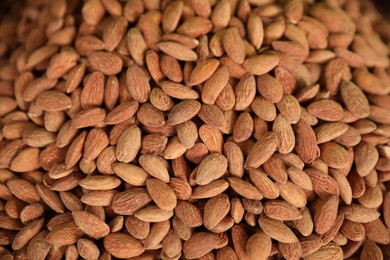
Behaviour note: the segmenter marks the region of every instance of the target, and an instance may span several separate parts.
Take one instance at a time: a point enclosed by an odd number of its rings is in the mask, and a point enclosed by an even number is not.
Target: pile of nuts
[[[3,2],[9,6],[0,19],[0,259],[148,259],[259,260],[263,259],[314,260],[362,259],[377,260],[390,258],[390,38],[390,22],[384,19],[369,0],[26,0]]]

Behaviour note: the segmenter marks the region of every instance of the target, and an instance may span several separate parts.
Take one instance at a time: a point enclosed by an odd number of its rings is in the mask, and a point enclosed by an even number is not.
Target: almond
[[[325,173],[319,170],[312,168],[310,168],[305,170],[306,174],[307,173],[311,180],[313,187],[314,191],[318,194],[317,195],[324,198],[331,195],[338,195],[339,193],[339,187],[336,181],[328,175]]]
[[[365,142],[361,142],[354,150],[356,169],[360,176],[364,177],[365,176],[373,169],[379,158],[378,152],[376,148],[372,145]]]
[[[107,235],[104,239],[104,248],[111,254],[115,257],[122,258],[128,258],[135,257],[141,255],[144,251],[145,250],[141,242],[126,234],[122,233],[112,233]]]
[[[246,246],[246,250],[249,256],[249,259],[267,259],[268,257],[271,253],[272,244],[271,239],[269,236],[262,232],[257,232],[249,238]]]
[[[85,211],[73,211],[72,214],[74,220],[78,227],[87,234],[92,237],[98,239],[104,237],[109,234],[110,230],[109,231],[109,226],[105,223],[92,214]]]
[[[268,178],[266,174],[254,168],[250,168],[249,171],[249,175],[250,179],[253,184],[261,193],[264,197],[270,199],[274,199],[278,197],[279,195],[279,191],[276,185]]]
[[[270,237],[280,242],[287,243],[293,243],[299,240],[297,238],[294,234],[282,221],[276,220],[271,219],[263,215],[259,219],[259,224],[263,232],[269,236]]]
[[[149,203],[152,199],[147,192],[147,190],[143,188],[133,188],[117,194],[112,201],[112,207],[113,211],[119,214],[124,215],[132,215]]]
[[[251,73],[255,75],[261,75],[265,74],[273,69],[279,64],[280,58],[278,55],[272,54],[260,54],[262,55],[257,55],[249,58],[244,61],[243,65],[246,70]]]
[[[254,167],[252,168],[257,168],[270,158],[275,151],[277,147],[277,138],[275,134],[271,132],[268,132],[263,135],[254,145],[250,151],[245,162],[245,168]]]
[[[148,222],[160,222],[165,221],[169,219],[173,216],[173,211],[171,210],[167,211],[163,210],[156,206],[149,206],[147,207],[142,209],[135,213],[135,217],[136,217],[143,221]]]
[[[205,185],[216,179],[220,178],[226,171],[227,169],[227,160],[223,155],[217,154],[212,154],[208,156],[201,162],[201,163],[198,168],[196,176],[196,183],[200,185]]]
[[[194,100],[184,100],[173,107],[168,116],[168,119],[167,124],[170,125],[177,125],[179,124],[187,121],[194,117],[199,111],[201,108],[201,104],[198,102]]]
[[[136,156],[140,148],[141,144],[141,133],[140,129],[136,126],[132,126],[123,131],[123,132],[121,136],[119,137],[116,149],[116,156],[118,160],[118,161],[128,163],[132,161]],[[128,145],[131,144],[131,146]],[[128,148],[131,147],[131,149]]]
[[[177,204],[177,206],[174,210],[175,214],[175,216],[181,220],[182,222],[190,227],[197,227],[202,225],[202,217],[199,209],[195,206],[188,202],[179,200]]]
[[[206,204],[204,210],[203,223],[206,228],[211,229],[215,227],[228,213],[230,209],[230,202],[228,196],[224,194],[220,194],[216,196],[209,199]]]
[[[191,238],[183,243],[183,252],[186,258],[191,259],[199,258],[212,251],[215,247],[218,244],[219,240],[218,236],[212,233],[208,232],[200,232],[193,234]]]
[[[273,201],[268,201],[264,203],[264,212],[268,217],[273,219],[285,221],[292,220],[296,220],[302,218],[302,216],[298,209],[288,203],[281,200],[271,200]]]
[[[179,60],[184,61],[194,61],[198,59],[198,57],[196,53],[188,47],[179,43],[174,42],[170,41],[164,41],[166,42],[161,42],[157,44],[158,48],[163,52]]]
[[[167,211],[172,210],[176,207],[177,201],[176,195],[175,194],[169,186],[159,179],[149,178],[146,182],[146,186],[149,194],[153,200],[157,205],[160,208]]]
[[[259,190],[249,183],[239,178],[235,177],[229,177],[228,180],[231,188],[236,192],[242,196],[249,199],[258,200],[262,200],[263,196],[259,191]]]

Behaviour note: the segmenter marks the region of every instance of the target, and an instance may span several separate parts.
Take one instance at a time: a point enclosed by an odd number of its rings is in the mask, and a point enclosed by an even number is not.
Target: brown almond
[[[150,89],[149,78],[145,71],[139,66],[135,64],[132,65],[127,68],[126,79],[126,81],[127,89],[132,98],[137,101],[141,103],[145,102],[149,99]]]
[[[257,188],[248,182],[236,177],[229,177],[228,180],[231,188],[236,192],[247,199],[260,200],[264,197],[263,196]]]
[[[230,209],[230,202],[228,196],[225,194],[220,194],[216,196],[209,199],[205,205],[204,211],[203,222],[204,226],[208,229],[211,229],[215,227],[228,213]]]
[[[83,231],[79,229],[75,222],[73,220],[69,220],[63,223],[60,223],[51,230],[50,231],[45,238],[47,242],[53,245],[63,246],[64,245],[68,245],[76,243],[79,238],[84,235]]]
[[[259,138],[252,148],[249,153],[245,162],[245,168],[249,169],[250,167],[257,168],[260,166],[270,158],[275,151],[277,147],[277,137],[274,133],[270,132],[267,133],[265,133],[260,139]]]
[[[361,253],[361,258],[364,259],[384,259],[383,256],[383,254],[381,250],[375,243],[376,242],[371,241],[367,240],[369,241],[366,241],[363,247],[363,249]]]
[[[222,43],[225,50],[228,56],[235,62],[240,64],[244,62],[245,56],[245,49],[242,38],[239,34],[238,29],[234,27],[225,30],[222,39]]]
[[[222,91],[225,87],[228,82],[229,78],[229,73],[226,67],[227,66],[221,65],[215,72],[205,83],[202,90],[202,101],[206,104],[213,104],[215,103],[217,98]]]
[[[249,238],[247,243],[246,246],[246,250],[250,260],[256,259],[266,259],[270,256],[271,252],[272,244],[271,239],[269,236],[262,232],[257,232]]]
[[[153,200],[157,205],[160,208],[167,211],[172,210],[176,207],[177,201],[176,195],[170,187],[162,181],[158,179],[150,178],[146,180],[146,186],[149,194]]]
[[[59,91],[53,90],[49,91],[46,91],[39,94],[36,101],[36,105],[42,109],[42,110],[49,111],[61,111],[70,108],[72,105],[71,99],[63,93]]]
[[[210,78],[218,68],[220,62],[218,60],[214,59],[208,59],[198,63],[192,71],[188,82],[187,85],[192,86],[200,84],[204,82]]]
[[[359,175],[363,177],[369,174],[369,173],[375,166],[379,158],[378,152],[376,148],[372,145],[365,142],[361,142],[358,146],[355,147],[354,151],[356,170]]]
[[[123,132],[119,138],[118,141],[116,148],[116,156],[118,160],[118,161],[128,163],[132,161],[136,156],[140,148],[141,144],[141,133],[140,129],[136,126],[132,126],[123,131]]]
[[[118,214],[125,215],[131,215],[135,214],[138,210],[142,208],[153,200],[149,195],[146,189],[142,188],[133,188],[117,194],[112,201],[112,210]]]
[[[322,202],[320,207],[315,210],[315,212],[313,220],[315,227],[316,232],[320,234],[323,234],[329,230],[336,219],[339,201],[338,197],[334,196],[331,196],[327,198]]]
[[[95,126],[104,121],[106,114],[105,110],[101,108],[93,107],[92,107],[82,110],[72,119],[71,123],[71,127],[75,129],[78,129],[88,127]]]
[[[302,218],[302,216],[298,209],[288,203],[281,200],[271,200],[264,203],[264,213],[270,218],[283,221],[296,220]]]
[[[168,220],[173,216],[173,212],[172,210],[166,211],[161,209],[157,206],[149,206],[139,210],[136,214],[135,212],[135,217],[139,218],[141,220],[147,222],[160,222]]]
[[[355,204],[353,203],[350,205],[348,205],[341,208],[341,210],[345,215],[345,219],[359,223],[367,223],[372,221],[378,218],[380,214],[379,212],[378,212],[374,209],[370,209],[363,206],[359,204]]]
[[[200,232],[193,234],[191,238],[183,243],[183,252],[186,258],[189,259],[195,259],[203,256],[208,253],[212,251],[219,242],[219,239],[217,235],[210,232]]]
[[[191,198],[198,199],[207,198],[211,198],[220,194],[224,191],[229,187],[229,183],[227,181],[223,180],[216,180],[206,185],[199,186],[194,189],[192,193]]]
[[[258,76],[257,79],[257,88],[259,92],[264,98],[273,103],[277,103],[278,102],[282,99],[283,95],[283,87],[281,83],[275,78],[272,76],[268,74],[263,74],[265,75]]]
[[[199,111],[201,108],[201,104],[198,102],[194,100],[184,100],[173,107],[170,112],[168,116],[168,120],[166,124],[174,126],[187,121],[194,117]]]
[[[175,215],[178,218],[186,225],[190,227],[197,227],[202,225],[202,217],[199,209],[194,205],[186,201],[179,200],[177,203],[177,207],[174,209]]]
[[[259,170],[254,168],[250,168],[249,171],[249,175],[250,179],[253,184],[261,193],[264,197],[270,199],[274,199],[278,197],[279,195],[279,191],[277,187],[271,179],[267,177],[267,175]]]
[[[92,67],[106,75],[113,75],[117,74],[122,70],[123,62],[121,58],[115,54],[107,52],[103,52],[99,51],[101,52],[93,52],[88,55],[88,60],[92,66]]]
[[[14,179],[9,180],[6,184],[11,193],[21,200],[30,203],[39,202],[40,197],[34,185],[27,181],[28,180],[14,178]]]
[[[162,22],[162,26],[163,30],[167,33],[172,32],[175,30],[178,25],[181,16],[183,11],[183,3],[179,1],[180,2],[171,2],[165,9],[163,13]]]
[[[285,94],[284,94],[282,99],[276,104],[278,109],[285,119],[291,124],[295,124],[300,120],[301,114],[301,109],[300,105],[298,101],[293,95]]]
[[[255,79],[253,75],[248,74],[243,77],[240,80],[234,89],[235,97],[235,104],[234,106],[235,110],[245,110],[251,104],[255,97],[256,91],[256,83]]]
[[[152,176],[156,178],[161,180],[166,183],[169,182],[170,177],[169,175],[167,162],[162,158],[158,156],[149,154],[144,154],[140,156],[139,161],[140,164],[144,170]]]
[[[315,116],[320,119],[327,121],[338,121],[342,119],[343,115],[343,110],[340,104],[332,100],[319,100],[321,101],[316,101],[310,104],[307,108],[309,113]]]
[[[85,211],[73,211],[72,214],[74,220],[78,227],[87,234],[92,237],[98,239],[104,237],[109,234],[110,230],[108,225],[102,221],[92,214]]]
[[[170,41],[165,41],[157,44],[158,48],[163,52],[179,60],[184,61],[194,61],[198,59],[198,55],[190,48],[186,46],[176,42]]]
[[[340,246],[337,245],[332,242],[328,244],[323,246],[317,251],[316,252],[309,255],[305,256],[305,259],[311,260],[318,259],[339,259],[343,258],[343,251]]]
[[[259,218],[259,225],[263,232],[273,239],[274,239],[280,242],[287,243],[293,243],[298,241],[298,240],[294,233],[292,232],[290,228],[285,225],[282,221],[271,219],[263,215]]]
[[[104,239],[103,244],[104,242],[104,247],[109,253],[115,257],[120,258],[129,258],[138,256],[142,254],[145,250],[141,242],[135,239],[129,235],[122,233],[112,233],[107,235]]]
[[[369,113],[370,109],[368,101],[361,89],[356,85],[352,82],[348,81],[344,81],[341,83],[340,92],[344,103],[349,111],[354,115],[360,118],[364,118],[368,116],[370,112]]]
[[[44,224],[44,218],[43,218],[32,221],[28,224],[22,229],[18,232],[18,233],[14,238],[12,242],[12,249],[14,250],[18,250],[27,245],[34,236],[37,235],[42,228]]]
[[[204,159],[198,167],[197,173],[196,176],[196,183],[200,185],[205,185],[216,179],[220,178],[226,171],[227,169],[227,160],[223,155],[217,154],[215,153],[208,156]]]
[[[253,56],[244,61],[243,66],[246,70],[247,71],[255,75],[261,75],[265,74],[273,69],[279,64],[280,58],[278,55],[274,54],[263,54],[259,55]]]
[[[150,231],[150,224],[149,222],[145,222],[140,220],[134,216],[130,216],[126,217],[125,225],[126,229],[129,233],[131,235],[135,238],[138,239],[145,239],[148,235]]]
[[[302,188],[297,185],[289,181],[285,183],[277,183],[276,186],[278,187],[281,197],[286,201],[297,208],[302,208],[306,206],[307,200],[305,192]]]
[[[326,142],[328,143],[321,144],[320,147],[321,156],[320,157],[328,166],[333,168],[340,169],[346,167],[348,164],[349,159],[349,155],[347,151],[341,146],[333,142]]]
[[[132,185],[137,186],[144,186],[149,175],[147,172],[140,167],[132,164],[120,163],[114,163],[113,165],[112,163],[112,168],[118,177],[119,177],[126,182]]]
[[[86,178],[82,179],[79,183],[80,186],[86,189],[97,190],[108,190],[113,189],[119,186],[121,183],[120,179],[117,178],[112,176],[102,175],[92,175],[94,176],[89,176]]]
[[[86,259],[95,259],[99,257],[100,253],[98,248],[95,243],[88,239],[82,238],[77,241],[77,249],[80,256]]]
[[[296,139],[295,148],[295,150],[297,154],[305,163],[309,163],[313,161],[318,156],[319,150],[318,146],[317,145],[317,139],[314,131],[310,125],[306,122],[302,120],[301,120],[293,127]]]
[[[40,183],[37,183],[35,186],[38,193],[44,202],[52,209],[56,212],[59,213],[64,213],[64,206],[57,194],[44,185]]]

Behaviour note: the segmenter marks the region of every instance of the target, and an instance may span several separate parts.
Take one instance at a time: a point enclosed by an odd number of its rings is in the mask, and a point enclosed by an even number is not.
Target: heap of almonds
[[[257,260],[266,259],[317,260],[360,259],[377,260],[390,258],[390,139],[390,22],[383,19],[370,1],[361,0],[59,0],[3,1],[11,6],[1,17],[0,30],[0,259],[178,259]]]

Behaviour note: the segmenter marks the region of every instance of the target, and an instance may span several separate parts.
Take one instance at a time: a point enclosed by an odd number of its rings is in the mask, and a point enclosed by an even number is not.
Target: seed
[[[145,0],[23,1],[4,0],[0,29],[0,229],[1,259],[25,258],[32,259],[111,259],[266,259],[273,258],[298,259],[388,259],[390,217],[390,65],[389,54],[390,24],[370,1],[356,0],[335,1],[275,0]]]

